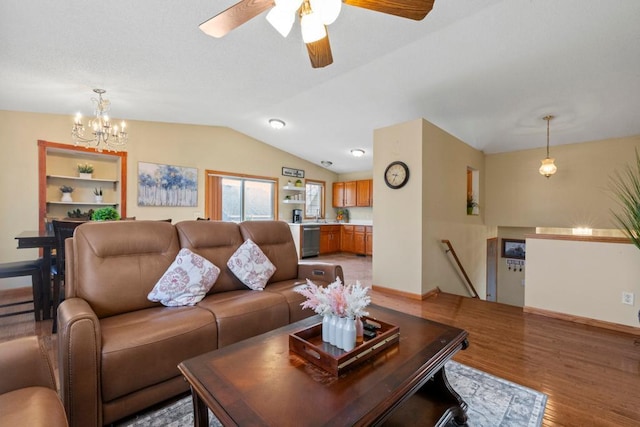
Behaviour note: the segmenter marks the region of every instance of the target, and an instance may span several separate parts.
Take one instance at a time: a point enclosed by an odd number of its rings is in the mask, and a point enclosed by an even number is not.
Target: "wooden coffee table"
[[[178,367],[191,386],[194,405],[194,422],[196,426],[208,426],[208,407],[224,426],[256,426],[260,425],[281,426],[307,426],[416,425],[443,425],[452,418],[460,424],[465,423],[467,406],[447,382],[443,366],[454,354],[468,345],[466,331],[381,307],[372,305],[368,308],[371,316],[400,327],[400,341],[359,366],[336,377],[308,362],[289,350],[289,334],[309,327],[321,321],[320,316],[316,316],[182,362]]]

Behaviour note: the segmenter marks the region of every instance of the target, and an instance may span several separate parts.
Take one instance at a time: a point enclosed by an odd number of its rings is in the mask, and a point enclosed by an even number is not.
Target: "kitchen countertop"
[[[289,223],[290,226],[311,225],[358,225],[373,226],[373,221],[362,220],[360,221],[352,221],[347,223],[343,222],[329,221],[325,222],[305,221],[301,223]]]

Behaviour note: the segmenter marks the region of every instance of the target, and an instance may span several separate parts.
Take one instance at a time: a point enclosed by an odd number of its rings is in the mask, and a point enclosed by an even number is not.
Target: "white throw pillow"
[[[199,255],[194,253],[188,249],[184,248],[179,251],[175,260],[156,284],[147,297],[150,301],[159,302],[166,306],[177,306],[194,305],[203,299],[206,294],[212,287],[219,275],[220,269],[208,260]]]
[[[263,290],[269,279],[275,272],[276,268],[258,246],[252,240],[248,239],[236,250],[227,263],[228,267],[240,281],[252,290]]]

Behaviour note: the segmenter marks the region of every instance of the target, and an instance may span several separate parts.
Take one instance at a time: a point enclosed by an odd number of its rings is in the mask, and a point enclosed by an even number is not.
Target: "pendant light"
[[[551,115],[548,115],[542,118],[547,121],[547,133],[546,158],[541,161],[541,165],[539,169],[539,173],[547,178],[556,173],[557,169],[556,165],[554,163],[555,158],[550,158],[549,153],[549,122],[555,117]]]

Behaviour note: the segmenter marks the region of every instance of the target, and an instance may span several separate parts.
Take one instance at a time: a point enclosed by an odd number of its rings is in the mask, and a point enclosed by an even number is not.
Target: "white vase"
[[[342,342],[343,346],[342,348],[346,351],[350,351],[355,348],[356,340],[356,326],[354,318],[345,318],[343,329],[343,337]]]
[[[331,345],[336,345],[337,325],[338,320],[338,316],[334,315],[331,315],[329,331],[329,341]]]
[[[341,349],[344,349],[344,345],[345,343],[344,339],[345,331],[345,327],[347,318],[345,317],[340,317],[337,323],[336,332],[336,346]]]
[[[330,342],[330,327],[331,315],[325,315],[323,316],[322,325],[322,340],[325,342]]]
[[[65,193],[67,192],[63,193],[62,192],[62,196],[61,201],[64,202],[73,202],[71,195],[71,193]]]
[[[85,173],[79,172],[79,177],[85,179],[91,179],[92,177],[92,173]]]
[[[103,196],[101,195],[97,195],[93,196],[95,197],[95,202],[98,203],[102,203],[103,199]]]

